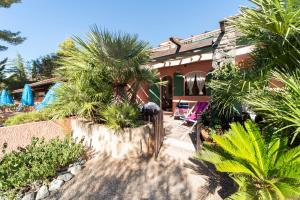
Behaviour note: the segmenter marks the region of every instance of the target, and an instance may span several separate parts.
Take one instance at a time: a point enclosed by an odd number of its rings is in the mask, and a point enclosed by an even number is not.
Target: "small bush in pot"
[[[201,124],[202,124],[200,132],[201,136],[204,141],[212,142],[213,141],[211,137],[212,134],[222,135],[223,133],[222,124],[221,126],[221,121],[217,118],[212,117],[212,113],[211,109],[207,109],[201,116]]]

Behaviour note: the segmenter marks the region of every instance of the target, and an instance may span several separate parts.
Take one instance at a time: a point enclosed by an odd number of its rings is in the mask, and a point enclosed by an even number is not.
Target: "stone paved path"
[[[166,140],[157,160],[150,158],[140,158],[116,160],[104,155],[100,155],[88,161],[85,168],[72,180],[65,184],[60,191],[53,195],[48,199],[58,199],[67,200],[71,199],[106,200],[161,200],[176,200],[223,199],[219,196],[226,194],[226,187],[220,187],[231,185],[223,177],[208,168],[205,164],[192,160],[194,151],[193,146],[188,134],[184,135],[184,129],[174,129],[179,122],[174,121],[169,117],[165,116]]]

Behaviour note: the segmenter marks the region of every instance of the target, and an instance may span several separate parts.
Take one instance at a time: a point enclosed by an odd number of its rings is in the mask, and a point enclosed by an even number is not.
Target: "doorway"
[[[172,84],[172,77],[170,76],[164,76],[162,79],[162,80],[164,83],[164,85],[162,87],[162,94],[161,98],[162,104],[162,109],[165,111],[172,111],[172,102],[173,98],[172,89],[173,85]]]

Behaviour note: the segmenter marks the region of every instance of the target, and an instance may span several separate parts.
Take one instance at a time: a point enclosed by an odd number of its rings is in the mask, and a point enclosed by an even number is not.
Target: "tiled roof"
[[[182,44],[178,52],[176,52],[177,48],[172,48],[165,50],[152,52],[150,57],[152,58],[150,59],[154,59],[166,56],[168,56],[172,55],[176,53],[181,53],[193,50],[199,49],[205,47],[212,46],[213,42],[213,38],[210,38],[202,40],[199,41],[186,44]]]
[[[56,80],[57,81],[59,80],[56,78],[49,78],[51,79],[47,79],[36,82],[29,84],[32,88],[40,86],[53,84]],[[17,89],[11,92],[14,93],[21,93],[23,90],[23,88],[19,89]]]
[[[206,32],[200,34],[194,35],[185,39],[173,38],[177,40],[180,45],[180,49],[178,49],[177,45],[173,42],[171,37],[168,41],[164,41],[159,47],[153,48],[152,47],[152,52],[150,57],[152,61],[156,61],[158,59],[164,59],[164,57],[168,57],[173,55],[200,49],[205,47],[209,47],[213,45],[213,40],[218,37],[221,32],[220,28],[212,31]]]

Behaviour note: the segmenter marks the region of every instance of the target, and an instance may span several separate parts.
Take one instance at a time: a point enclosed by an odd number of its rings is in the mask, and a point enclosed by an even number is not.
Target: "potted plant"
[[[202,125],[200,129],[200,134],[203,141],[212,142],[213,142],[212,138],[211,137],[212,134],[216,134],[221,135],[223,132],[220,120],[219,120],[216,118],[212,118],[210,110],[206,110],[201,116],[201,123]]]

